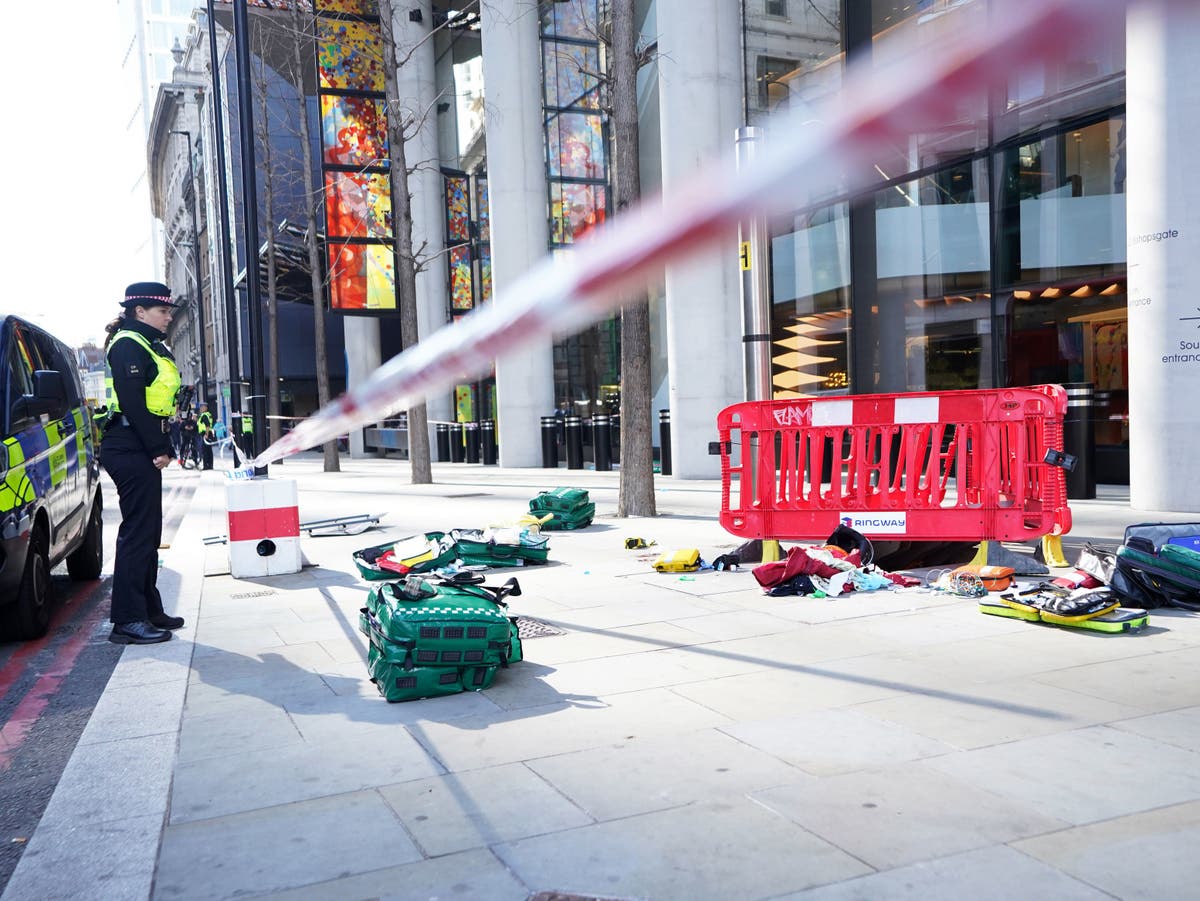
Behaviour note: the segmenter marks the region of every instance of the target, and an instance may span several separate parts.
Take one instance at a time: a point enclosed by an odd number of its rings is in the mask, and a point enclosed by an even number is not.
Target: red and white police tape
[[[996,79],[1009,77],[1022,64],[1059,62],[1065,38],[1080,40],[1122,33],[1126,0],[1011,0],[986,28],[941,35],[935,53],[923,45],[897,65],[848,69],[843,87],[816,116],[812,106],[772,120],[768,142],[753,167],[738,172],[728,159],[669,191],[662,202],[652,200],[614,219],[569,254],[545,261],[497,293],[495,300],[452,325],[434,332],[376,370],[366,381],[304,421],[253,459],[252,466],[262,466],[403,410],[429,394],[484,373],[496,359],[542,338],[572,334],[621,304],[622,292],[643,287],[668,262],[681,262],[731,238],[735,225],[752,217],[792,211],[868,191],[878,181],[873,164],[891,146],[905,147],[911,135],[955,121],[962,103],[978,98]]]

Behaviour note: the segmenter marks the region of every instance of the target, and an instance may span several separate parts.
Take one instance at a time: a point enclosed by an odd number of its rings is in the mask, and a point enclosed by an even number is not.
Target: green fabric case
[[[553,518],[541,525],[541,531],[573,530],[586,527],[593,521],[595,510],[595,503],[589,503],[569,513],[554,512]]]
[[[569,513],[589,504],[589,495],[587,490],[567,487],[560,487],[547,491],[541,492],[529,502],[530,512],[539,515],[546,512],[563,513]]]
[[[465,565],[480,565],[492,567],[513,567],[527,565],[540,565],[547,562],[549,550],[549,538],[541,538],[535,543],[507,544],[484,540],[483,533],[479,530],[456,530],[451,531],[450,535],[454,539],[457,556]]]
[[[499,666],[439,667],[414,667],[406,670],[402,665],[391,662],[372,644],[368,651],[368,670],[371,680],[388,702],[398,702],[447,695],[469,690],[476,691],[488,688],[493,682]]]

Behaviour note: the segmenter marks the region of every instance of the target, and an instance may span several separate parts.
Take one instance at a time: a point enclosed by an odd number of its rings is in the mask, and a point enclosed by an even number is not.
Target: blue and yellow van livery
[[[0,318],[0,424],[4,430],[0,452],[0,638],[35,638],[44,633],[49,623],[50,570],[64,559],[72,579],[98,579],[102,568],[102,506],[95,432],[72,351],[43,330],[14,316]]]

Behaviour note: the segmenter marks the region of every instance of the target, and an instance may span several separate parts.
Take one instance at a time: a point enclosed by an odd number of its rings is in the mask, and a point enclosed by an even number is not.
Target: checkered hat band
[[[165,296],[155,295],[126,295],[125,300],[131,300],[146,299],[166,301],[171,301],[171,297],[169,295]]]

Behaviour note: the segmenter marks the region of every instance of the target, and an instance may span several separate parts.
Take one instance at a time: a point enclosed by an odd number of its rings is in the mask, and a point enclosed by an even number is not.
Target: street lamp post
[[[199,350],[201,378],[199,403],[207,403],[208,379],[206,345],[206,322],[200,275],[200,259],[197,208],[198,197],[196,188],[192,141],[190,132],[186,130],[171,130],[171,134],[184,136],[187,143],[187,153],[189,180],[191,195],[189,206],[192,236],[194,296],[196,301],[199,336]]]

